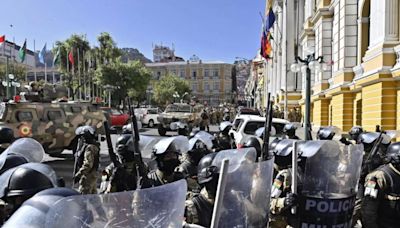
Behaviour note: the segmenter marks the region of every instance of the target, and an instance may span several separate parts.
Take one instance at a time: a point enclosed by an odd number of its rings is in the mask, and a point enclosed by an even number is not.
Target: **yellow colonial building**
[[[328,125],[334,125],[346,131],[355,125],[361,125],[367,130],[374,130],[377,124],[384,129],[400,129],[400,20],[399,16],[400,10],[399,0],[294,0],[295,17],[297,18],[295,25],[298,31],[295,35],[295,53],[302,58],[314,52],[316,57],[322,56],[328,67],[312,71],[312,103],[311,118],[313,127]],[[298,72],[295,77],[301,77],[302,83],[302,88],[305,88],[305,72]],[[297,101],[304,111],[304,89],[301,97]],[[282,34],[291,26],[287,24],[280,27]],[[269,90],[283,100],[282,92]],[[275,1],[274,9],[279,9],[281,1]],[[278,22],[286,16],[278,11]],[[275,76],[270,73],[266,76],[269,82]],[[282,49],[282,53],[290,53],[291,50]],[[276,48],[283,48],[277,41]],[[289,82],[293,76],[286,76]],[[289,67],[285,66],[286,73]],[[289,100],[294,101],[288,96]]]

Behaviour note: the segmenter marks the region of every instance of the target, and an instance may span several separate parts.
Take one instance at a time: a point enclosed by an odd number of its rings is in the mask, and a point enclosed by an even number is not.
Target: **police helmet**
[[[228,121],[225,121],[221,123],[219,128],[221,132],[225,132],[229,131],[232,126],[232,123]]]
[[[293,123],[288,123],[287,125],[286,123],[283,129],[283,133],[287,134],[288,135],[294,135],[297,128]]]
[[[354,140],[357,141],[359,137],[360,134],[364,132],[363,128],[359,126],[354,126],[350,129],[349,133],[350,137]]]
[[[320,140],[332,140],[335,135],[335,131],[331,128],[328,127],[324,128],[321,127],[318,131],[317,134],[317,138]]]
[[[7,127],[0,127],[0,144],[7,143],[11,143],[15,140],[14,135],[14,133],[12,129]]]
[[[200,130],[192,130],[194,131],[190,132],[189,137],[189,139],[193,138],[199,131],[200,133]]]
[[[56,187],[50,179],[49,177],[38,171],[28,167],[18,167],[14,169],[16,170],[12,170],[11,176],[9,177],[8,184],[1,198],[6,200],[8,197],[25,196],[33,195],[45,189]]]
[[[200,184],[204,184],[209,182],[218,176],[219,172],[219,168],[217,166],[213,165],[213,161],[217,154],[218,153],[210,153],[212,154],[205,155],[200,161],[198,165],[197,172],[198,170],[197,176],[199,185]]]
[[[261,145],[259,141],[256,137],[251,137],[247,139],[246,140],[244,143],[243,147],[246,148],[250,148],[252,147],[256,149],[257,155],[257,159],[261,154]]]
[[[16,154],[7,154],[7,156],[2,167],[0,169],[0,175],[6,171],[10,169],[18,166],[22,164],[28,163],[28,161],[24,156]]]
[[[119,137],[118,138],[116,142],[116,147],[117,151],[122,151],[127,149],[131,147],[133,143],[132,136],[133,135],[128,134],[124,134]]]
[[[86,139],[94,139],[95,137],[95,129],[91,126],[81,126],[76,129],[75,134],[78,136],[82,136]]]
[[[153,149],[153,153],[157,158],[157,156],[161,156],[167,153],[168,152],[173,152],[179,154],[187,152],[189,149],[189,140],[184,136],[176,136],[174,137],[164,138],[154,145]]]
[[[400,142],[395,142],[397,143],[391,143],[393,144],[389,145],[386,151],[385,161],[388,163],[392,163],[394,165],[400,165]]]

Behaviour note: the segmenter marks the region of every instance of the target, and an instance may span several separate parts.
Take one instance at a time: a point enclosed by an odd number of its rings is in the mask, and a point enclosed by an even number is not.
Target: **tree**
[[[190,93],[190,90],[188,82],[176,76],[172,75],[167,75],[160,80],[155,82],[154,87],[154,98],[157,103],[161,105],[165,105],[173,101],[174,99],[173,95],[176,91],[181,96],[186,93]]]
[[[110,34],[106,32],[102,32],[97,38],[98,44],[99,42],[99,47],[95,47],[96,56],[98,61],[100,65],[103,65],[114,62],[122,55],[121,51],[118,48],[116,44]]]
[[[118,60],[102,66],[96,70],[96,77],[99,82],[103,85],[110,85],[116,88],[112,93],[115,98],[113,100],[118,102],[118,104],[126,104],[122,101],[128,96],[136,100],[140,101],[145,93],[151,77],[151,73],[138,61],[131,62],[127,63],[123,63]]]

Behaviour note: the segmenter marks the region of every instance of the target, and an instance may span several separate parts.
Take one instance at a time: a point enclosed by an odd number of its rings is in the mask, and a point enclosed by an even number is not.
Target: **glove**
[[[297,205],[298,197],[297,195],[293,193],[290,193],[285,197],[284,202],[284,207],[287,208],[292,207],[296,205]]]

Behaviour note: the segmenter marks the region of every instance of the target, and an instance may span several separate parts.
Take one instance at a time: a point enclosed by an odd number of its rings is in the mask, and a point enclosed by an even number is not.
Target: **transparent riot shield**
[[[43,227],[47,228],[62,227],[130,227],[151,228],[155,227],[159,228],[182,227],[184,212],[186,192],[187,188],[185,180],[179,181],[157,187],[133,191],[113,193],[101,195],[84,195],[67,197],[54,204],[47,213],[46,220]]]
[[[211,150],[213,146],[213,141],[215,137],[207,132],[203,131],[199,131],[201,132],[196,133],[194,137],[194,138],[198,138],[199,139],[206,145],[208,150]]]
[[[174,144],[176,149],[178,149],[180,153],[184,153],[188,151],[189,149],[189,142],[186,136],[174,136],[176,137],[171,137],[162,139],[157,143],[154,145],[153,149],[157,155],[165,152],[172,143]]]
[[[240,165],[237,169],[228,172],[225,190],[223,194],[221,214],[219,218],[218,227],[223,228],[257,227],[266,227],[268,220],[270,200],[274,159],[258,163],[249,163]]]
[[[142,154],[142,157],[145,158],[150,159],[152,154],[152,150],[155,144],[159,141],[156,137],[150,136],[140,135],[139,148]]]
[[[224,159],[227,158],[229,159],[229,172],[231,172],[235,170],[242,165],[247,164],[254,163],[256,160],[256,156],[257,156],[255,148],[243,148],[239,149],[235,149],[225,150],[218,152],[212,162],[214,166],[220,167]]]
[[[307,159],[303,181],[303,187],[300,198],[299,215],[299,227],[350,227],[355,201],[358,180],[360,176],[363,152],[363,145],[350,145],[340,149],[339,144],[335,141],[328,141],[323,144],[315,154]]]
[[[0,156],[0,166],[1,168],[4,163],[5,159],[7,156],[7,154],[12,154],[21,155],[26,158],[28,162],[41,162],[43,159],[45,152],[43,146],[37,141],[31,138],[20,138],[11,144]]]

